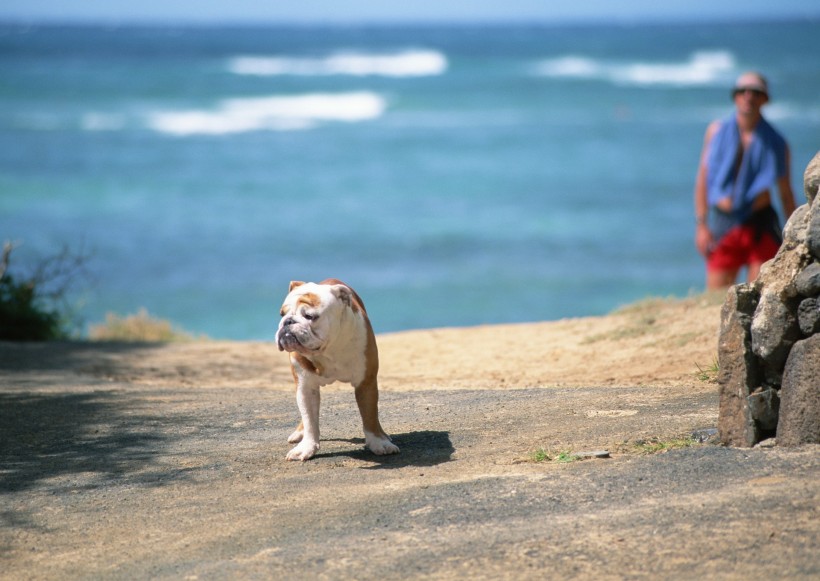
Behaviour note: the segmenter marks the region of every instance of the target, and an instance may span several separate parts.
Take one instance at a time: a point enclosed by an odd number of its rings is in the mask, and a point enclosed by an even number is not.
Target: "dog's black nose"
[[[282,323],[283,327],[287,327],[291,325],[295,322],[294,318],[291,316],[287,316],[283,321]]]

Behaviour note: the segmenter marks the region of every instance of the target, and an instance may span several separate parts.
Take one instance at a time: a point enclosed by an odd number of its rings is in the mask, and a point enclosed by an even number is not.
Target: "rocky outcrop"
[[[719,367],[720,404],[718,429],[721,442],[733,446],[752,446],[764,439],[776,436],[778,445],[793,446],[808,443],[820,443],[820,300],[820,202],[816,202],[820,185],[820,152],[808,166],[804,178],[804,188],[808,203],[795,211],[786,225],[783,244],[775,258],[765,264],[756,282],[734,286],[729,291],[721,313],[721,329],[719,343]]]

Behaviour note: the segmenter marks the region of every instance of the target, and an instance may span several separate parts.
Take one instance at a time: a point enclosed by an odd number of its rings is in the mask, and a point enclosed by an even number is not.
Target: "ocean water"
[[[12,257],[19,268],[66,246],[88,252],[91,278],[71,296],[86,324],[102,321],[107,312],[130,314],[143,307],[189,331],[217,338],[268,340],[274,336],[280,305],[290,280],[341,278],[361,293],[377,331],[544,320],[600,314],[647,296],[684,296],[703,287],[703,264],[693,245],[693,183],[705,126],[733,109],[728,90],[738,73],[757,68],[769,76],[774,97],[765,114],[786,135],[792,150],[792,183],[802,204],[802,170],[820,147],[820,51],[816,38],[819,21],[730,24],[605,26],[246,28],[0,26],[0,238],[24,243]]]

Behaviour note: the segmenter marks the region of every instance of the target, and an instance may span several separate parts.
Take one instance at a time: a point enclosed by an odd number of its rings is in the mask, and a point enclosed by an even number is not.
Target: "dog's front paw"
[[[366,432],[365,444],[367,448],[377,455],[386,455],[399,453],[400,449],[394,444],[391,441],[388,436],[377,436],[367,433]]]
[[[297,429],[288,437],[287,442],[294,444],[301,442],[303,438],[304,434],[303,430]]]
[[[317,442],[313,442],[306,440],[302,440],[300,443],[288,452],[286,459],[290,461],[306,461],[313,457],[319,448],[319,444]]]

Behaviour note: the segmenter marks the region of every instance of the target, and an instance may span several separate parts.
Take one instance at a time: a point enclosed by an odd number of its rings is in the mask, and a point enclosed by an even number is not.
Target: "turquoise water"
[[[614,27],[204,28],[0,27],[0,237],[25,243],[15,255],[19,264],[56,252],[66,243],[90,251],[93,282],[76,295],[86,322],[102,321],[106,312],[133,313],[142,307],[191,331],[218,338],[272,339],[288,281],[337,277],[353,285],[365,300],[377,331],[552,319],[599,314],[648,295],[685,295],[702,287],[703,265],[693,246],[692,186],[703,133],[709,121],[732,111],[727,89],[739,73],[754,67],[769,75],[774,99],[764,112],[791,144],[793,185],[802,204],[802,172],[820,144],[820,48],[816,41],[817,22]]]

